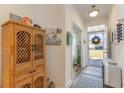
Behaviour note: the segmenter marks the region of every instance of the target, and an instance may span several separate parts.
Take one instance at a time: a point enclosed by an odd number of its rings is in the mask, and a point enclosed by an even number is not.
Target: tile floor
[[[74,79],[73,83],[70,88],[103,88],[103,82],[102,67],[102,60],[89,60],[89,63],[87,67],[83,69],[79,75]]]

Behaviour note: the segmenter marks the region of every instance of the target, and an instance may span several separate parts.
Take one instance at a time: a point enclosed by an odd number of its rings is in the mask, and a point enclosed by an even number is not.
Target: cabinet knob
[[[32,46],[31,50],[34,51],[35,47],[35,45],[32,45]]]

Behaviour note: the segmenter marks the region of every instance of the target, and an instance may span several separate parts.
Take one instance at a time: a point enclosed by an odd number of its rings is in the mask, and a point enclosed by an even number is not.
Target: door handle
[[[35,49],[35,44],[33,44],[31,50],[34,51]]]

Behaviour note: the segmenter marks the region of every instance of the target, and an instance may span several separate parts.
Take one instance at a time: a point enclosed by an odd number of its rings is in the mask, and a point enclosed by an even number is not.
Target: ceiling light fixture
[[[96,17],[99,13],[100,12],[96,7],[95,5],[92,5],[91,9],[88,13],[89,16],[92,17]]]

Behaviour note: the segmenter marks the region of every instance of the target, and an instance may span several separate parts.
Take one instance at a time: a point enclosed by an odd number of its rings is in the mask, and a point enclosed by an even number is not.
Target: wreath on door
[[[100,44],[101,42],[101,38],[97,36],[94,36],[92,39],[92,43],[96,45]]]

